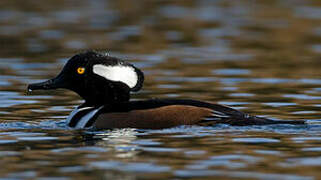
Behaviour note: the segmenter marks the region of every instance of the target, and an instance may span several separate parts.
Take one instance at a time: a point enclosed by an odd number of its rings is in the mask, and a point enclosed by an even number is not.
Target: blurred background
[[[32,0],[0,0],[0,163],[7,168],[0,169],[0,176],[4,178],[19,179],[47,178],[52,177],[66,179],[70,178],[159,179],[169,178],[176,179],[184,178],[193,179],[217,177],[227,179],[319,179],[321,163],[320,109],[321,105],[321,1],[317,0],[144,0],[137,1],[127,0],[50,0],[43,1]],[[183,127],[160,131],[150,131],[120,130],[101,132],[82,132],[66,129],[64,122],[71,110],[82,102],[76,94],[64,90],[37,92],[26,96],[26,85],[56,76],[68,58],[77,53],[90,49],[107,52],[111,55],[126,59],[144,71],[146,78],[143,90],[132,95],[132,99],[163,98],[187,98],[218,102],[249,113],[276,119],[301,119],[308,120],[310,126],[236,127],[223,126],[211,127]]]

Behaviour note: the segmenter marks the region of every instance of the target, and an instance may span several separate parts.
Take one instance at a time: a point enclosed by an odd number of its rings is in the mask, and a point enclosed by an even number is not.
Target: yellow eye
[[[85,68],[84,67],[80,67],[77,69],[77,73],[80,74],[84,74],[85,70]]]

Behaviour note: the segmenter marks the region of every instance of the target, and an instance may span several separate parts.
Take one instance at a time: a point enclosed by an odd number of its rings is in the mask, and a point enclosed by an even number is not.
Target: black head
[[[41,83],[30,84],[28,87],[28,91],[43,89],[52,89],[63,88],[71,90],[77,93],[84,99],[86,104],[95,106],[117,102],[128,101],[130,96],[130,91],[137,91],[142,88],[144,77],[143,73],[136,67],[129,63],[114,57],[92,51],[78,54],[69,59],[63,69],[57,77]]]

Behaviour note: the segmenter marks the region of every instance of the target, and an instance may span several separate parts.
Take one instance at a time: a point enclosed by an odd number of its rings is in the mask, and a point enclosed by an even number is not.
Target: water
[[[320,115],[321,99],[321,47],[321,4],[318,0],[290,1],[281,0],[201,1],[142,1],[138,2],[93,0],[89,1],[28,1],[2,0],[0,8],[0,161],[2,165],[0,177],[4,179],[77,179],[81,178],[104,179],[284,179],[321,179],[321,119]],[[217,102],[253,114],[275,119],[307,119],[308,125],[282,125],[233,127],[226,125],[219,125],[211,127],[184,126],[160,130],[118,129],[95,132],[86,130],[75,130],[67,128],[65,124],[66,117],[74,107],[83,101],[75,94],[66,90],[27,92],[27,84],[41,81],[55,76],[69,57],[78,52],[87,49],[103,50],[111,55],[128,59],[145,72],[146,80],[142,91],[132,95],[132,99],[165,98],[187,98]]]

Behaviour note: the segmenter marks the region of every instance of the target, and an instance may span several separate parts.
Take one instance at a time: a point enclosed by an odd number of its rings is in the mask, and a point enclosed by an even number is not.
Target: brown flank
[[[103,114],[99,115],[94,125],[97,129],[116,128],[133,128],[152,129],[156,129],[167,128],[176,126],[181,125],[190,125],[195,124],[201,121],[205,117],[211,116],[211,109],[199,107],[184,105],[171,105],[169,106],[161,107],[152,109],[142,110],[134,110],[129,112],[119,113],[111,113]]]

